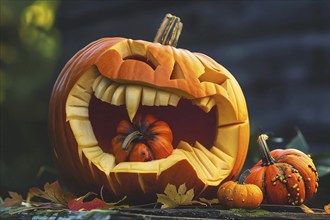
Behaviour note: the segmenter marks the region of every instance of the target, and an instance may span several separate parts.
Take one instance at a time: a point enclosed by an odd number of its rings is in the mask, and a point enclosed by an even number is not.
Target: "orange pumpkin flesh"
[[[119,38],[104,38],[90,44],[77,53],[65,66],[55,84],[50,103],[50,136],[55,159],[62,178],[68,187],[75,192],[99,191],[104,185],[104,191],[113,198],[127,196],[136,202],[155,198],[156,193],[162,193],[168,183],[179,185],[185,183],[188,188],[194,188],[196,197],[211,189],[216,190],[222,181],[236,178],[242,167],[246,156],[249,137],[249,122],[244,96],[236,80],[226,69],[205,55],[155,43]],[[173,129],[173,152],[166,158],[143,162],[123,162],[116,164],[114,156],[111,151],[111,140],[116,134],[116,127],[121,120],[133,120],[138,113],[151,114],[164,121]],[[180,110],[180,114],[176,116],[176,109]]]
[[[257,184],[262,191],[263,191],[264,199],[263,203],[278,204],[300,205],[311,200],[313,196],[317,191],[318,183],[318,175],[314,164],[311,158],[299,150],[293,149],[289,149],[283,150],[277,149],[270,152],[266,143],[267,137],[266,135],[262,135],[257,139],[260,146],[260,154],[262,159],[253,168],[249,169],[251,173],[245,178],[245,183]]]

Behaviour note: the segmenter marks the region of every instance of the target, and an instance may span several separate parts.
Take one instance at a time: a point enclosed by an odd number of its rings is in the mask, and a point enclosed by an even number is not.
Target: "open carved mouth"
[[[173,91],[167,91],[163,89],[144,85],[113,81],[100,74],[94,65],[75,83],[68,96],[66,104],[66,115],[78,145],[79,157],[83,164],[83,155],[89,160],[91,171],[93,173],[92,164],[107,173],[118,170],[125,172],[134,172],[138,167],[136,161],[133,170],[128,161],[116,165],[114,157],[111,153],[111,140],[115,135],[116,127],[121,120],[132,120],[136,114],[151,114],[168,123],[173,132],[173,141],[174,151],[167,159],[173,164],[182,159],[188,160],[202,179],[206,179],[209,183],[216,182],[228,175],[235,161],[233,156],[213,145],[219,143],[218,130],[224,127],[218,124],[221,110],[212,96],[194,99],[177,94]],[[141,165],[144,170],[148,169],[157,173],[162,172],[158,160],[146,162],[148,166]],[[140,183],[142,190],[144,183]],[[232,135],[233,140],[238,138]],[[239,124],[230,126],[239,126]]]
[[[116,127],[122,119],[132,120],[136,114],[150,114],[161,120],[166,122],[170,127],[173,133],[173,145],[177,146],[181,140],[187,142],[192,145],[197,141],[209,148],[212,146],[215,135],[216,127],[216,110],[210,111],[215,105],[215,100],[211,97],[190,100],[170,92],[146,86],[127,84],[121,84],[112,82],[100,74],[95,80],[92,87],[94,94],[91,98],[89,106],[89,118],[93,128],[94,133],[102,150],[110,153],[109,148],[111,145],[111,138],[115,136]]]

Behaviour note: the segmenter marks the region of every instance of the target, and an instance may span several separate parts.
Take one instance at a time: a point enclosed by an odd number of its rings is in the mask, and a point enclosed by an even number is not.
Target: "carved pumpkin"
[[[250,174],[245,178],[245,183],[257,184],[264,194],[263,203],[299,205],[310,201],[313,196],[317,191],[318,183],[318,175],[314,164],[312,160],[309,156],[298,150],[294,149],[287,149],[285,150],[277,149],[270,152],[266,142],[268,135],[260,135],[258,139],[259,151],[261,159],[254,167],[250,169]]]
[[[116,159],[116,163],[127,161],[136,162],[141,162],[150,161],[156,159],[160,159],[168,157],[173,151],[172,140],[173,139],[171,130],[166,122],[157,120],[156,118],[151,115],[147,115],[144,117],[139,115],[134,118],[133,124],[126,120],[121,120],[117,128],[117,134],[112,140],[112,147],[113,153]]]
[[[162,193],[168,183],[178,186],[185,183],[188,188],[194,188],[195,195],[215,193],[221,181],[237,178],[245,160],[249,139],[249,124],[247,108],[243,94],[235,78],[222,66],[204,54],[191,52],[187,50],[175,48],[182,25],[179,18],[168,15],[161,26],[154,43],[145,41],[120,38],[105,38],[95,41],[81,50],[65,65],[54,86],[50,102],[49,126],[51,143],[53,148],[54,158],[64,183],[73,191],[78,192],[99,191],[103,185],[103,193],[115,198],[126,195],[134,201],[149,200],[154,199],[157,192]],[[112,140],[116,135],[116,128],[121,120],[133,120],[136,114],[150,114],[167,123],[172,128],[174,150],[168,157],[145,162],[122,162],[117,164],[111,150]]]
[[[253,184],[242,184],[241,182],[227,181],[220,186],[218,191],[217,193],[219,201],[220,204],[226,208],[236,208],[253,209],[258,208],[263,200],[263,194],[259,187]]]

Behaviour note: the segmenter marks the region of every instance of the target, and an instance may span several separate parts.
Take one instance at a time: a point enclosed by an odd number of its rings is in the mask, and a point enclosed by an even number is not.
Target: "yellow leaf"
[[[160,208],[175,208],[181,205],[190,205],[197,202],[198,203],[200,203],[196,201],[193,201],[194,194],[194,190],[192,189],[191,189],[187,191],[187,188],[185,184],[180,185],[178,189],[178,191],[175,185],[169,184],[165,187],[164,194],[157,194],[158,200],[157,198],[157,202],[163,204]]]
[[[299,206],[301,207],[300,208],[306,213],[310,213],[314,214],[314,211],[305,205],[303,204]]]

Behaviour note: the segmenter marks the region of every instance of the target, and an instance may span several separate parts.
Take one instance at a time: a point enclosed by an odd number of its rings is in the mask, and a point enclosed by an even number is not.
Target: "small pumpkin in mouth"
[[[285,205],[283,204],[296,205],[300,205],[311,200],[313,196],[317,191],[318,183],[318,174],[315,166],[310,156],[296,149],[287,149],[285,150],[277,149],[270,152],[266,142],[268,136],[263,134],[258,137],[259,152],[261,159],[255,166],[250,169],[250,174],[245,178],[245,183],[255,184],[261,189],[264,195],[263,203],[276,204]]]
[[[170,128],[166,122],[157,120],[156,118],[151,115],[141,116],[143,115],[137,115],[134,119],[132,123],[126,120],[121,120],[117,128],[117,134],[112,140],[112,147],[113,153],[116,159],[116,163],[127,161],[134,162],[143,162],[150,161],[156,159],[160,159],[168,157],[172,153],[173,149],[172,142],[172,132]]]
[[[229,71],[208,56],[175,47],[182,28],[180,19],[171,15],[167,15],[158,32],[154,42],[121,38],[103,38],[91,43],[77,53],[64,67],[55,83],[50,101],[49,130],[54,159],[58,168],[61,178],[71,191],[81,194],[92,191],[99,192],[102,186],[104,194],[115,200],[125,196],[137,203],[146,200],[154,200],[157,193],[163,193],[168,183],[178,186],[185,183],[188,188],[194,188],[195,197],[201,196],[214,195],[220,183],[224,181],[236,179],[244,163],[247,152],[249,139],[249,119],[245,99],[239,84]],[[173,151],[164,148],[167,158],[158,159],[157,148],[148,152],[146,143],[137,142],[134,153],[127,158],[111,150],[113,145],[119,147],[111,139],[119,134],[115,131],[121,120],[134,121],[135,116],[142,113],[153,115],[170,125],[173,136]],[[152,156],[153,160],[145,162],[139,160],[149,160]],[[168,143],[171,138],[167,137]]]

